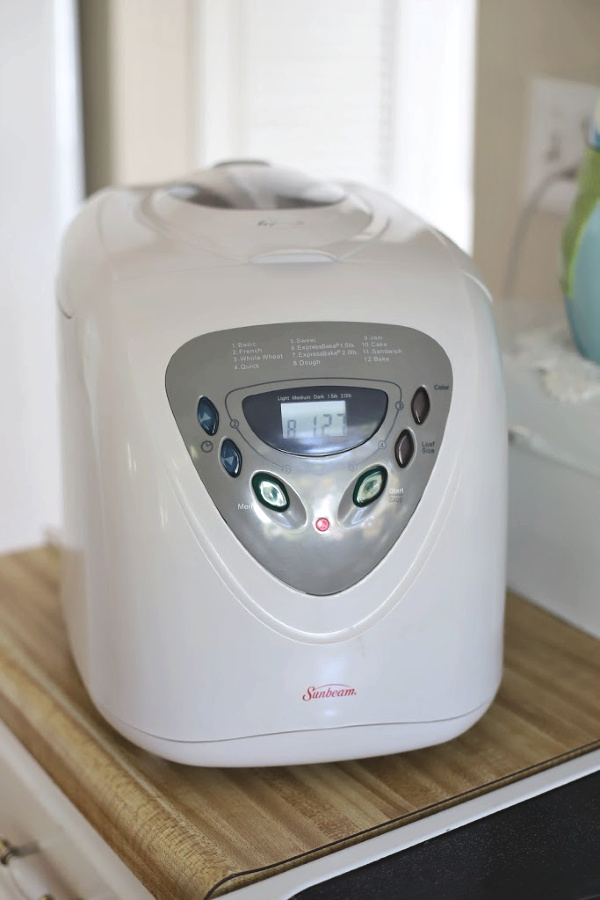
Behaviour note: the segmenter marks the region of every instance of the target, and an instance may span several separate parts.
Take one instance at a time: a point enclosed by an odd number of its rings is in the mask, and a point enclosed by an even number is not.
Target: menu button
[[[255,494],[261,503],[268,508],[279,512],[283,512],[289,507],[290,503],[287,492],[283,484],[273,475],[266,473],[256,473],[252,479],[252,486]]]

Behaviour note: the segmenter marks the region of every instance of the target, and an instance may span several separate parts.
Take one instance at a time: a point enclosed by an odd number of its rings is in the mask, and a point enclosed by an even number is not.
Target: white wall
[[[60,523],[60,497],[55,320],[53,285],[59,236],[81,193],[76,81],[74,74],[74,25],[71,0],[0,0],[0,551],[41,543],[48,528]]]
[[[526,147],[528,99],[531,80],[536,77],[552,77],[600,85],[600,0],[479,0],[478,51],[478,81],[476,107],[474,257],[494,296],[499,296],[505,275],[509,245],[523,205],[522,184]],[[515,296],[540,301],[559,301],[561,297],[558,275],[559,246],[566,217],[543,212],[533,217],[522,247],[515,286]]]

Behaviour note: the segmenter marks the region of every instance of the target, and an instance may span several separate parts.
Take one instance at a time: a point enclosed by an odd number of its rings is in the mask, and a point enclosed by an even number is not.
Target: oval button
[[[415,445],[412,434],[408,429],[404,429],[401,433],[396,443],[395,448],[396,459],[400,468],[405,468],[410,462],[414,454]]]
[[[411,409],[413,417],[416,423],[420,425],[427,419],[430,411],[430,400],[427,392],[424,387],[418,388],[413,397],[411,403]]]
[[[285,511],[289,506],[290,501],[286,490],[283,484],[274,476],[267,473],[256,473],[252,479],[252,486],[257,499],[265,506],[270,509],[280,512]]]
[[[221,463],[226,472],[233,477],[238,477],[241,471],[242,463],[242,457],[239,450],[233,441],[229,439],[225,439],[221,445],[220,454]]]
[[[360,507],[364,507],[372,503],[379,498],[383,491],[387,482],[387,472],[384,467],[380,466],[368,470],[361,475],[358,479],[353,494],[353,501],[356,506]]]
[[[198,422],[206,433],[211,436],[215,435],[218,429],[219,421],[219,415],[215,406],[207,397],[203,396],[198,402],[197,413]]]

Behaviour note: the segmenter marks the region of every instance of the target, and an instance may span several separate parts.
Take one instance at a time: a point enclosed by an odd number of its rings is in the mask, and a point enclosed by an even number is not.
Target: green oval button
[[[270,509],[281,512],[286,510],[289,506],[289,498],[286,490],[283,484],[273,476],[262,473],[256,473],[252,479],[252,486],[255,494],[260,502],[265,506]]]
[[[353,500],[356,506],[363,507],[368,505],[378,499],[385,487],[387,480],[387,470],[383,467],[375,467],[362,474],[357,481],[353,494]]]

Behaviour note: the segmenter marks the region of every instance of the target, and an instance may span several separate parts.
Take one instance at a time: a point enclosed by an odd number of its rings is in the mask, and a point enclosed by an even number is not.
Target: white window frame
[[[54,286],[60,237],[83,195],[83,160],[79,102],[76,0],[0,0],[0,122],[8,136],[0,146],[0,169],[3,178],[0,205],[0,553],[39,544],[61,528],[62,514],[59,441],[58,372]]]

